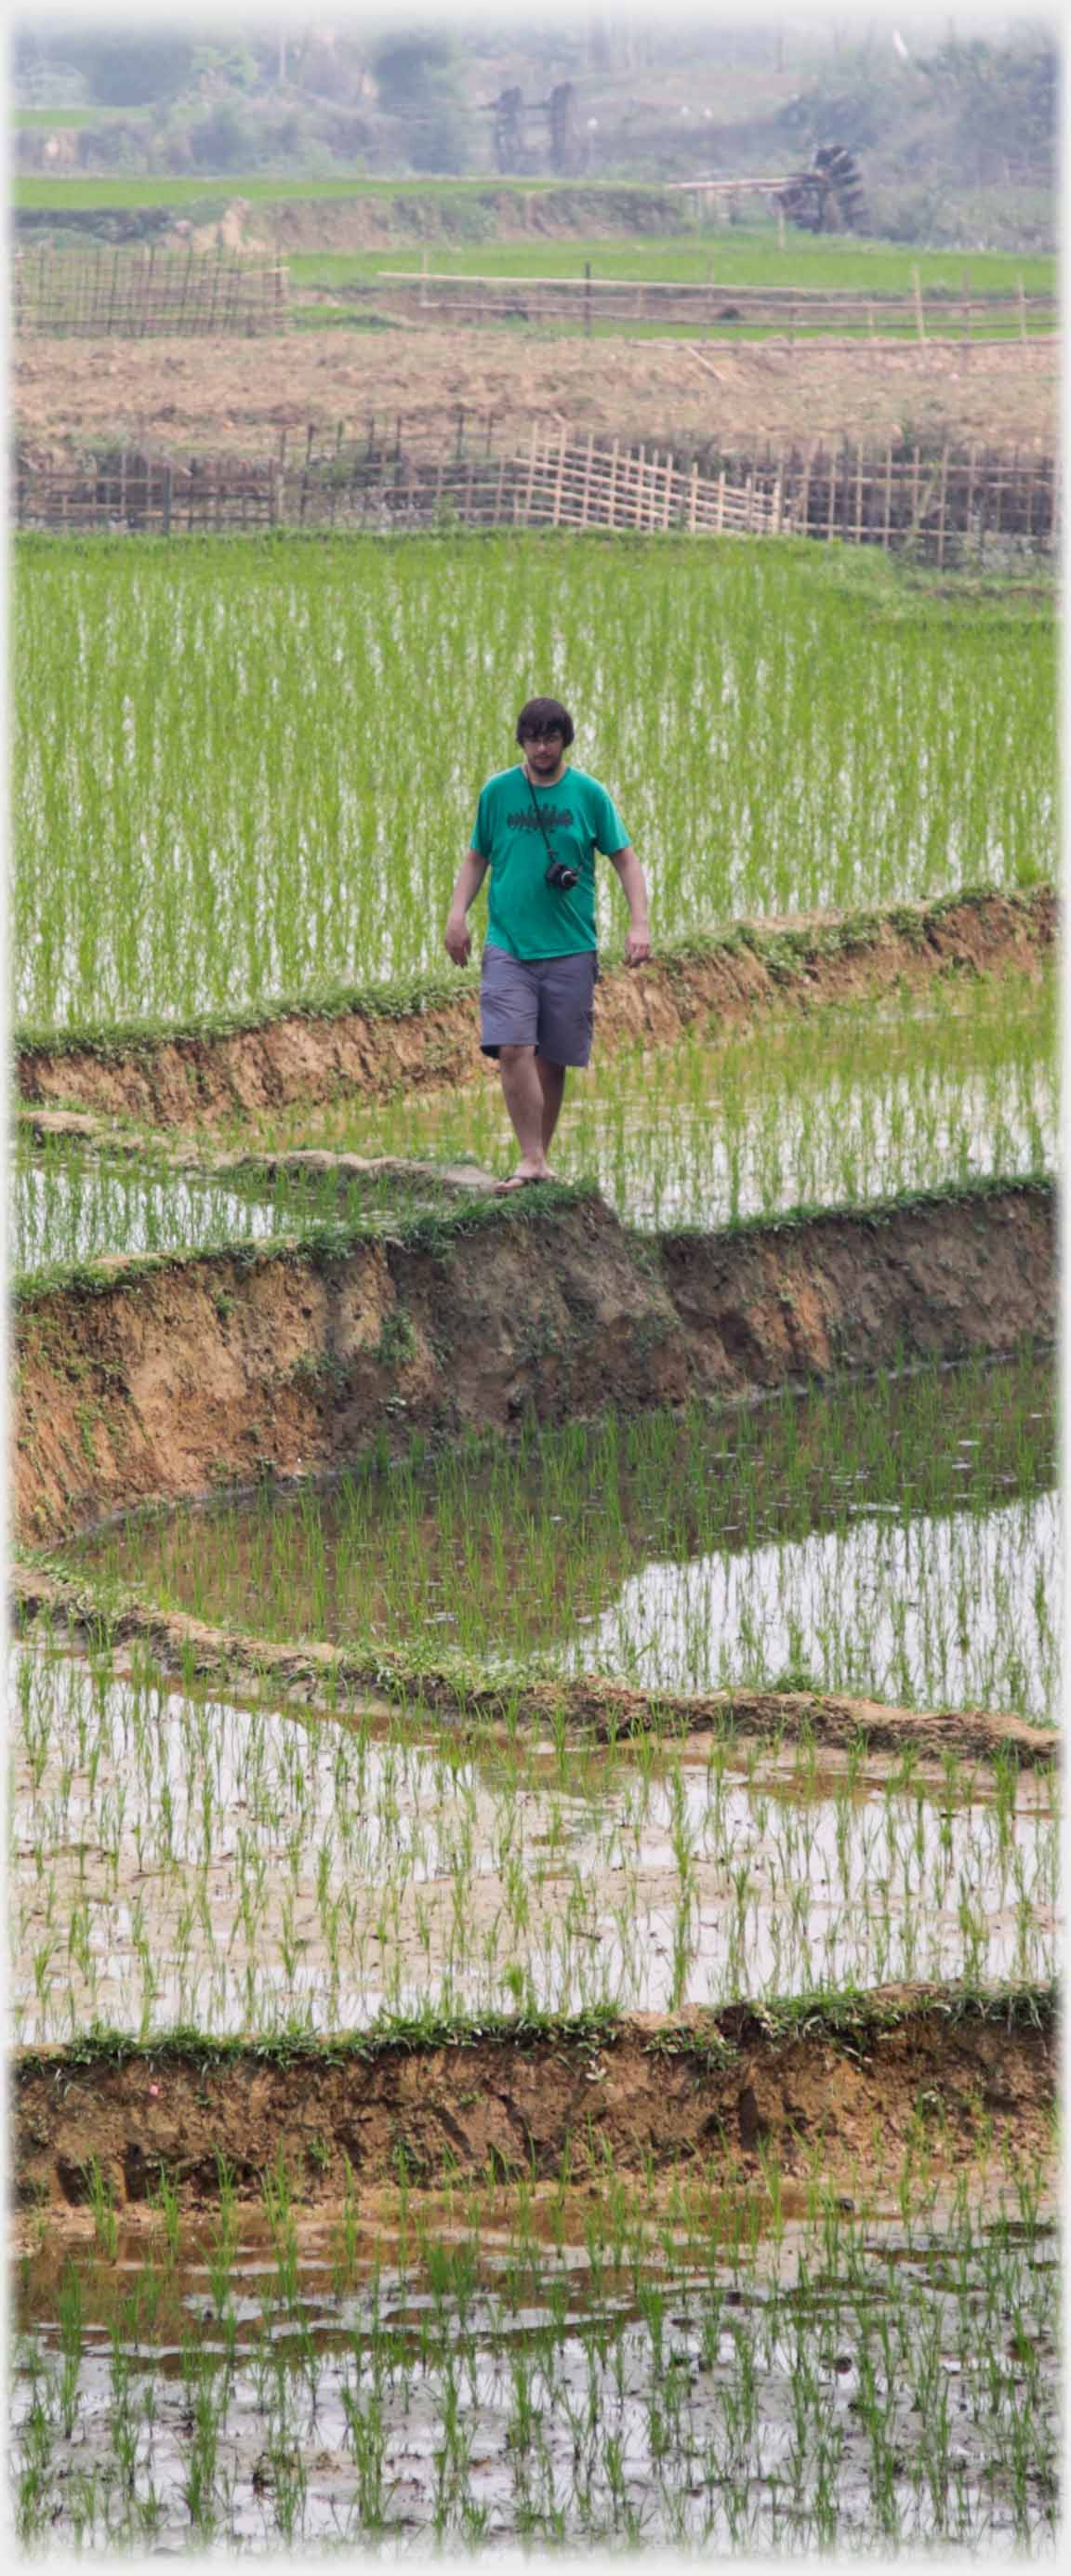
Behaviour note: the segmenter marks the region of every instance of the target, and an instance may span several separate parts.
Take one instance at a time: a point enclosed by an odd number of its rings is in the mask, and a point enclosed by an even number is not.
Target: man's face
[[[564,736],[560,729],[549,731],[540,730],[526,733],[522,739],[522,748],[530,769],[535,776],[545,775],[553,777],[560,765],[564,748]]]

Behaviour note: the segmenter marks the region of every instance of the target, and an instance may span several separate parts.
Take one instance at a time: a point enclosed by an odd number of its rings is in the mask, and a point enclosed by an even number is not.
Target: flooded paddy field
[[[808,2548],[1048,2549],[1056,2542],[1059,2330],[1053,2216],[1039,2172],[1027,2163],[943,2193],[930,2180],[924,2117],[894,2188],[864,2204],[820,2186],[787,2186],[770,2158],[749,2193],[720,2193],[695,2176],[640,2180],[608,2165],[591,2185],[468,2186],[420,2196],[402,2185],[363,2205],[354,2193],[318,2222],[297,2210],[284,2164],[265,2174],[259,2206],[240,2202],[222,2158],[214,2214],[182,2223],[165,2179],[150,2209],[119,2218],[99,2187],[80,2235],[27,2223],[11,2311],[14,2414],[10,2461],[18,2535],[24,2544],[174,2548],[221,2543],[255,2551],[302,2545],[701,2544],[737,2554]]]
[[[1058,1531],[1049,1307],[1054,1109],[1052,606],[1048,598],[775,543],[713,547],[434,537],[151,546],[26,546],[14,739],[23,1093],[54,1111],[23,1124],[12,1168],[22,1384],[18,1510],[31,1629],[12,1651],[9,1797],[13,2059],[12,2495],[21,2544],[111,2550],[638,2544],[723,2551],[1051,2550],[1057,2519],[1058,2322],[1052,2189],[1059,1908]],[[501,688],[529,687],[533,656],[579,708],[577,758],[609,780],[650,877],[655,967],[617,972],[624,908],[601,871],[602,1023],[593,1075],[570,1084],[554,1157],[568,1189],[483,1205],[508,1145],[495,1073],[477,1066],[474,979],[446,975],[441,925],[482,777],[512,756]],[[499,675],[444,756],[441,707],[458,705],[457,609]]]
[[[463,1189],[478,1190],[480,1176],[471,1164],[452,1177],[450,1165],[372,1164],[365,1171],[325,1170],[315,1155],[303,1169],[298,1156],[289,1168],[233,1156],[218,1170],[211,1161],[154,1155],[152,1137],[86,1148],[61,1136],[38,1141],[19,1136],[9,1166],[9,1237],[13,1270],[25,1281],[107,1258],[208,1250],[240,1243],[312,1235],[326,1229],[345,1231],[363,1218],[389,1218],[440,1205]]]
[[[403,1642],[414,1674],[452,1655],[499,1670],[609,1674],[657,1694],[749,1687],[843,1691],[913,1706],[1005,1709],[1042,1722],[1057,1716],[1058,1552],[1051,1361],[1023,1354],[1005,1362],[919,1370],[722,1409],[699,1405],[558,1428],[531,1427],[508,1443],[471,1436],[438,1449],[418,1438],[393,1457],[385,1440],[335,1482],[286,1490],[268,1484],[233,1500],[120,1521],[64,1551],[66,1564],[105,1585],[134,1586],[149,1601],[266,1639],[331,1639],[371,1650]]]
[[[701,1026],[669,1045],[618,1048],[569,1081],[551,1161],[561,1179],[592,1179],[623,1221],[649,1228],[677,1225],[712,1227],[801,1205],[851,1204],[904,1191],[1053,1168],[1056,1142],[1056,1061],[1052,973],[936,985],[927,998],[817,1011],[762,1031]],[[251,1133],[272,1147],[303,1145],[359,1154],[455,1158],[468,1153],[481,1165],[502,1166],[511,1142],[493,1070],[486,1079],[437,1093],[410,1090],[385,1103],[351,1098],[326,1106],[258,1116]]]
[[[432,1741],[371,1716],[307,1717],[180,1692],[148,1672],[21,1648],[13,1667],[12,1906],[14,2030],[22,2046],[71,2041],[90,2026],[148,2036],[181,2028],[213,2036],[367,2028],[385,2013],[653,2011],[929,1979],[1044,1982],[1054,1973],[1059,1836],[1053,1768],[874,1755],[700,1737],[676,1742],[650,1737],[618,1753],[572,1744]]]
[[[108,1256],[203,1248],[238,1238],[267,1239],[296,1221],[277,1193],[215,1181],[208,1172],[158,1170],[127,1158],[88,1156],[68,1148],[34,1149],[21,1142],[11,1157],[9,1169],[9,1237],[13,1270],[25,1275]]]

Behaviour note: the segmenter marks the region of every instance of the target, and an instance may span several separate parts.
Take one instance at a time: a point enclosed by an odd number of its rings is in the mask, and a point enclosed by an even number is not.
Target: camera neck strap
[[[554,852],[545,816],[539,804],[531,778],[525,765],[524,773],[530,796],[542,836],[549,864],[554,864]]]

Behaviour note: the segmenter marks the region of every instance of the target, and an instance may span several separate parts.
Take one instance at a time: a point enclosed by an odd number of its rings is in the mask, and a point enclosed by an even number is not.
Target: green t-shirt
[[[595,911],[595,850],[612,857],[628,845],[628,835],[604,786],[582,770],[569,767],[555,785],[531,786],[522,765],[491,777],[481,792],[471,847],[489,862],[488,942],[524,960],[595,950],[597,943]],[[545,884],[550,853],[578,872],[576,887],[563,891]],[[547,837],[537,819],[533,798],[537,799]]]

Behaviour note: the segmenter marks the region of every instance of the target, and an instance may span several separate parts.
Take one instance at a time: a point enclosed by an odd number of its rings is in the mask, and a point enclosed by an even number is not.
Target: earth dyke
[[[448,982],[440,976],[403,994],[343,992],[161,1030],[118,1025],[57,1036],[16,1035],[16,1079],[22,1101],[205,1130],[240,1118],[354,1094],[376,1097],[491,1078],[478,1048],[477,976],[471,971]],[[1053,887],[1043,884],[1017,893],[981,890],[923,905],[847,915],[828,913],[734,924],[725,931],[682,942],[639,969],[609,968],[600,979],[596,1010],[599,1048],[666,1044],[695,1026],[719,1030],[776,1010],[784,1014],[924,987],[936,979],[1014,969],[1038,971],[1056,936],[1057,902]]]

